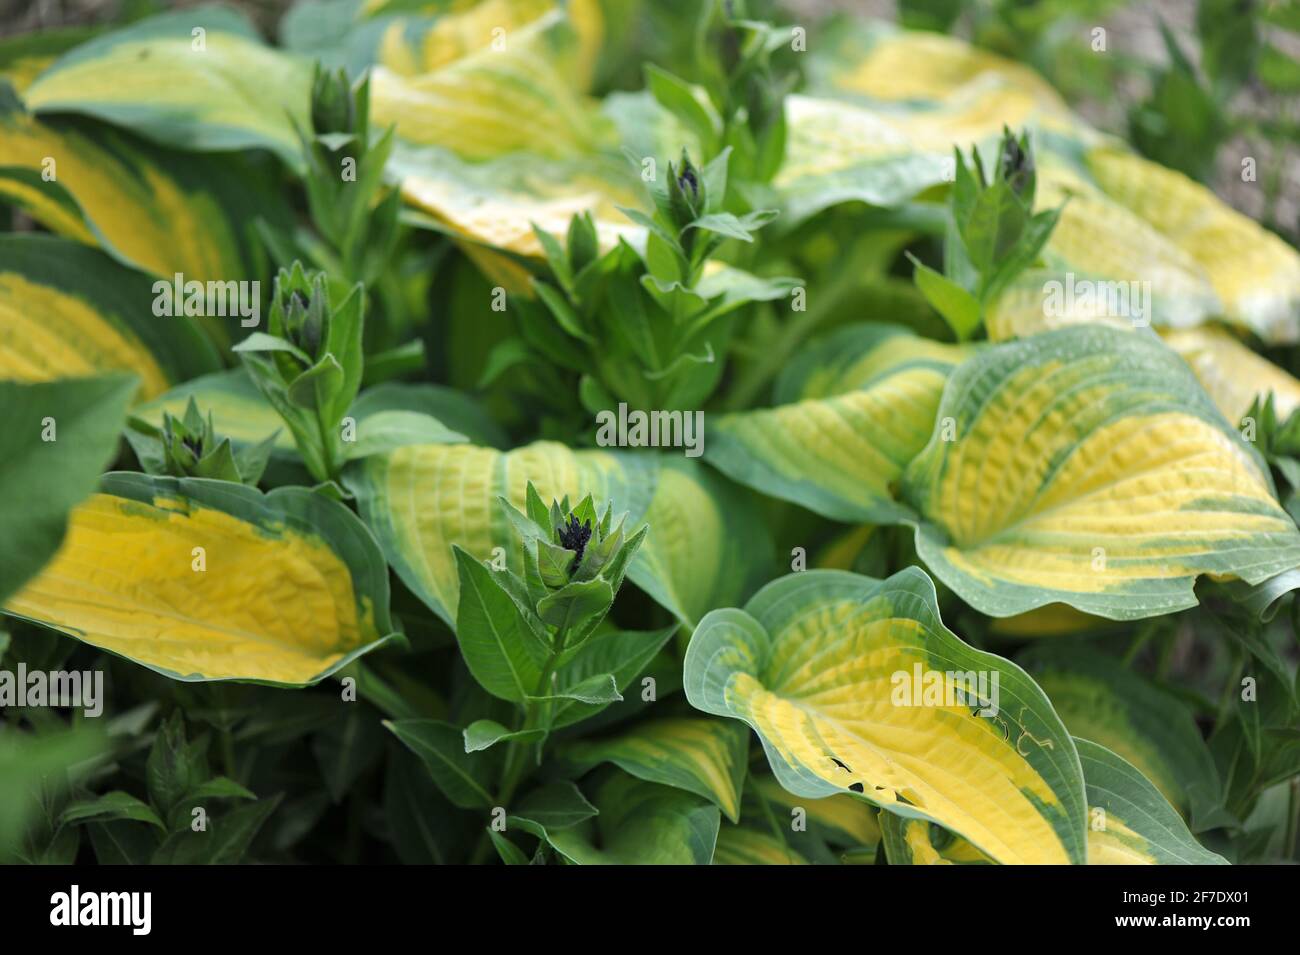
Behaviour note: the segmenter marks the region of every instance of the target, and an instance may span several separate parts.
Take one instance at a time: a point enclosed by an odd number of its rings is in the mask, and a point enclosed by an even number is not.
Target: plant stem
[[[791,353],[811,335],[839,302],[850,293],[860,277],[845,268],[829,286],[823,289],[813,306],[793,318],[784,325],[781,333],[771,347],[764,349],[760,358],[741,373],[725,402],[726,410],[741,410],[752,406],[770,382],[788,361]]]
[[[331,435],[325,426],[318,409],[316,416],[318,433],[321,440],[322,460],[325,476],[324,480],[331,481],[338,481],[339,476],[332,449]]]
[[[498,806],[506,806],[526,773],[529,755],[533,754],[534,744],[512,740],[508,745],[507,759],[497,800]],[[556,666],[562,654],[568,634],[567,628],[561,628],[557,633],[552,650],[540,674],[534,696],[542,697],[549,688]],[[525,731],[541,727],[549,710],[549,700],[526,701],[524,705],[525,714],[521,729]],[[538,754],[543,742],[536,744]]]
[[[1290,781],[1289,787],[1287,820],[1283,848],[1283,858],[1288,861],[1295,860],[1297,851],[1297,836],[1300,829],[1300,776],[1295,776]]]
[[[1133,662],[1142,649],[1154,634],[1154,628],[1148,627],[1144,627],[1142,631],[1135,636],[1122,661],[1126,667],[1131,666]]]

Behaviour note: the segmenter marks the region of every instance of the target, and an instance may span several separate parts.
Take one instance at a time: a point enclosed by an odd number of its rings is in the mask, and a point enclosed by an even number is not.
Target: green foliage
[[[1022,271],[1036,263],[1060,215],[1060,209],[1035,212],[1036,170],[1027,132],[1016,137],[1006,128],[991,173],[987,178],[978,151],[972,149],[970,166],[959,150],[955,151],[955,181],[949,201],[949,220],[944,239],[944,273],[940,273],[911,257],[916,285],[935,310],[943,317],[959,341],[970,339],[981,324],[986,309]]]
[[[217,6],[145,16],[147,3],[0,43],[0,863],[139,864],[891,864],[1022,862],[1204,864],[1300,861],[1300,273],[1288,176],[1297,126],[1277,103],[1298,89],[1294,5],[1199,0],[1191,31],[1129,4],[1159,46],[1118,36],[1120,0],[902,0],[896,26],[769,0],[422,4],[303,1],[291,5],[271,42],[242,14]],[[608,440],[602,415],[627,409],[666,424],[658,441]],[[1067,277],[1098,286],[1101,308],[1047,308],[1047,288]],[[1149,286],[1151,329],[1104,296],[1109,284]],[[211,285],[254,307],[237,336]],[[193,281],[210,289],[193,303],[164,301]],[[693,445],[673,420],[704,422]]]

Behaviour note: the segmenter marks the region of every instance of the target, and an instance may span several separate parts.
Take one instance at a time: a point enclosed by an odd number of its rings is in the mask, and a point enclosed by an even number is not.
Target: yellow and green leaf
[[[747,762],[748,736],[741,724],[708,718],[688,717],[648,720],[607,739],[575,742],[560,749],[561,758],[581,771],[603,762],[610,762],[637,778],[683,789],[698,794],[713,802],[732,823],[739,823],[740,803]]]
[[[600,813],[595,819],[557,832],[548,831],[546,837],[554,849],[569,862],[587,865],[613,864],[706,865],[712,862],[719,831],[720,815],[717,807],[701,797],[683,790],[645,781],[615,770],[605,777],[595,790],[592,802]]]
[[[282,457],[296,455],[294,439],[280,416],[266,400],[243,368],[210,373],[184,382],[133,410],[134,416],[155,427],[161,427],[164,413],[180,418],[192,399],[203,414],[211,413],[215,430],[237,445],[247,446],[259,444],[274,436],[273,452]]]
[[[629,533],[644,522],[652,528],[629,569],[629,578],[682,620],[692,622],[718,602],[733,601],[748,592],[772,550],[763,523],[726,483],[694,462],[669,455],[575,451],[557,443],[539,442],[508,452],[468,444],[410,446],[357,463],[344,475],[348,487],[356,494],[361,515],[375,535],[394,569],[411,590],[450,625],[455,620],[459,584],[452,549],[454,543],[479,560],[490,560],[499,547],[511,569],[522,570],[522,560],[498,497],[503,497],[522,510],[528,481],[534,482],[544,501],[568,496],[574,502],[589,494],[598,502],[612,501],[616,512],[627,511]]]
[[[904,818],[886,812],[881,819],[882,842],[890,865],[927,865],[990,864],[992,860],[969,842],[933,823],[922,820]]]
[[[1071,734],[1102,744],[1138,769],[1183,816],[1194,820],[1214,810],[1221,802],[1221,784],[1214,761],[1190,712],[1177,700],[1110,656],[1083,645],[1037,644],[1017,659],[1045,691]]]
[[[1300,338],[1300,253],[1251,219],[1234,210],[1206,188],[1178,172],[1112,146],[1091,150],[1086,157],[1089,172],[1104,192],[1172,240],[1201,267],[1222,303],[1224,314],[1238,326],[1248,329],[1269,343],[1294,342]]]
[[[893,488],[910,460],[924,447],[931,434],[947,374],[967,350],[921,338],[893,325],[863,325],[848,327],[795,359],[778,387],[778,406],[724,415],[709,428],[705,459],[736,481],[783,500],[791,501],[832,519],[851,522],[896,521],[909,515],[894,499]]]
[[[263,45],[255,29],[239,12],[211,6],[159,15],[89,41],[63,55],[29,85],[23,96],[34,113],[79,113],[128,128],[163,145],[197,151],[226,151],[247,148],[269,148],[294,169],[301,166],[301,146],[294,128],[308,129],[311,64],[307,59]]]
[[[852,201],[887,207],[902,204],[928,189],[944,182],[950,158],[948,149],[919,150],[905,129],[890,115],[839,99],[792,94],[785,99],[787,138],[784,159],[773,183],[782,204],[783,220],[795,225],[830,207]]]
[[[764,774],[750,776],[752,789],[764,799],[781,807],[788,816],[791,810],[801,809],[807,814],[807,819],[829,842],[842,847],[874,847],[880,840],[880,827],[877,820],[878,813],[871,805],[850,795],[842,795],[811,799],[797,796],[782,787],[773,776]]]
[[[498,21],[479,34],[482,41],[466,48],[444,51],[456,54],[440,62],[405,61],[396,43],[390,43],[386,52],[397,70],[379,66],[373,73],[371,118],[380,128],[395,125],[399,139],[415,145],[444,145],[466,160],[478,161],[518,152],[553,158],[586,154],[602,144],[610,130],[600,116],[598,105],[583,94],[576,62],[581,54],[579,37],[558,7],[498,37],[500,42],[493,42],[493,29],[506,27]]]
[[[0,40],[0,81],[7,81],[19,94],[59,56],[102,32],[103,27],[93,26],[47,28],[36,32],[20,34]]]
[[[190,318],[183,316],[157,318],[149,307],[155,297],[149,277],[119,264],[102,252],[68,240],[37,234],[0,235],[0,379],[34,382],[94,375],[107,372],[132,372],[138,379],[137,399],[150,399],[167,390],[173,383],[219,368],[219,355]]]
[[[644,203],[625,159],[600,155],[551,159],[520,152],[477,163],[466,162],[440,146],[413,148],[398,146],[389,167],[400,180],[404,199],[451,234],[484,251],[496,249],[537,260],[544,254],[532,224],[551,234],[563,237],[574,214],[591,213],[602,250],[612,248],[622,238],[636,245],[644,244],[644,228],[636,225],[619,211],[619,206],[638,207]]]
[[[1077,737],[1075,743],[1085,778],[1089,813],[1088,838],[1088,863],[1094,865],[1164,865],[1175,864],[1204,865],[1227,864],[1225,859],[1201,846],[1191,834],[1176,811],[1138,769],[1105,747]]]
[[[222,281],[246,279],[260,274],[264,261],[253,223],[258,216],[280,226],[289,221],[287,208],[240,157],[184,154],[156,146],[93,121],[38,118],[0,100],[0,200],[15,204],[53,232],[86,244],[97,245],[122,262],[170,280],[179,272],[185,280]],[[224,338],[235,337],[227,328]]]
[[[115,455],[128,404],[137,386],[130,376],[116,375],[54,382],[23,383],[0,380],[0,408],[4,408],[5,426],[0,438],[0,526],[0,603],[13,594],[54,555],[65,536],[69,511],[92,492],[102,470]]]
[[[4,612],[50,627],[181,681],[240,680],[282,685],[313,684],[391,637],[387,567],[367,530],[345,506],[300,487],[281,488],[264,495],[254,489],[225,482],[113,473],[103,477],[99,492],[73,510],[64,543],[50,564],[4,605]]]
[[[1171,330],[1161,333],[1165,343],[1185,360],[1229,423],[1239,423],[1257,398],[1272,394],[1278,418],[1284,421],[1300,404],[1300,381],[1251,349],[1226,331],[1211,327]]]
[[[712,865],[805,865],[810,864],[801,855],[769,833],[743,826],[724,823],[719,830]]]
[[[1193,583],[1203,573],[1256,583],[1300,563],[1300,531],[1275,499],[1271,479],[1260,458],[1225,421],[1181,359],[1154,338],[1099,326],[1074,326],[987,350],[953,371],[937,414],[956,423],[951,442],[938,430],[903,475],[903,498],[921,514],[916,549],[931,571],[976,609],[992,616],[1008,616],[1057,602],[1110,619],[1133,619],[1195,606]]]
[[[1056,91],[1032,69],[945,35],[846,24],[809,61],[810,91],[824,98],[810,102],[831,117],[828,144],[844,129],[861,130],[872,145],[858,148],[801,148],[798,114],[812,110],[791,96],[789,168],[777,176],[777,185],[792,177],[800,187],[788,200],[795,211],[856,199],[889,206],[912,197],[940,162],[974,143],[987,153],[1004,126],[1031,129],[1039,175],[1038,207],[1065,206],[1044,253],[1046,274],[1023,274],[988,311],[989,337],[1000,341],[1068,321],[1104,321],[1129,318],[1072,309],[1061,315],[1043,315],[1043,283],[1066,278],[1145,282],[1151,298],[1148,320],[1157,326],[1190,327],[1219,316],[1273,344],[1300,340],[1300,253],[1187,177],[1130,153],[1123,145],[1107,139],[1070,111]],[[877,181],[855,193],[853,186],[870,175],[860,169],[874,169]]]
[[[1001,862],[1082,863],[1085,858],[1083,782],[1070,738],[1043,692],[1013,663],[965,645],[941,623],[932,582],[917,568],[909,568],[884,581],[836,571],[807,571],[782,578],[761,589],[742,609],[714,610],[700,622],[688,649],[683,670],[687,700],[703,711],[743,720],[757,732],[779,784],[797,796],[814,798],[851,793],[900,816],[938,822]],[[972,705],[963,687],[980,699]]]

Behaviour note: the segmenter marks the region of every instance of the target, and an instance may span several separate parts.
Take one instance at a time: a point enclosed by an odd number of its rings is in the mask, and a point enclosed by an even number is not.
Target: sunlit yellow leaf
[[[466,444],[413,446],[369,458],[344,475],[358,499],[359,509],[398,575],[428,606],[450,623],[455,618],[460,589],[451,547],[454,543],[479,560],[492,560],[497,552],[516,570],[523,568],[513,532],[497,498],[502,497],[523,508],[530,480],[546,502],[567,495],[574,504],[588,493],[598,502],[612,501],[616,513],[627,511],[629,532],[644,521],[652,528],[629,569],[629,578],[681,619],[693,621],[729,594],[747,593],[771,550],[764,525],[746,503],[720,491],[717,476],[681,457],[571,450],[553,442],[539,442],[508,452]]]
[[[1235,424],[1247,413],[1257,396],[1272,394],[1278,418],[1284,421],[1300,404],[1300,381],[1253,351],[1227,332],[1213,328],[1170,330],[1163,333],[1164,341],[1185,360],[1228,421]]]
[[[1153,337],[1101,327],[1074,326],[983,352],[952,372],[938,414],[956,422],[952,441],[937,433],[907,468],[902,494],[925,518],[917,532],[917,551],[930,569],[974,607],[993,616],[1007,616],[1056,602],[1117,620],[1148,616],[1196,605],[1191,586],[1201,573],[1238,578],[1254,584],[1300,563],[1300,532],[1276,501],[1267,468],[1216,410],[1183,362]]]
[[[700,622],[688,649],[683,671],[687,699],[700,710],[746,721],[759,735],[778,782],[797,796],[818,797],[854,792],[890,813],[939,822],[1001,862],[1083,863],[1083,783],[1070,739],[1043,693],[1023,671],[1003,659],[966,646],[944,627],[937,613],[933,583],[919,570],[911,567],[883,582],[837,571],[806,571],[779,579],[756,594],[743,609],[714,610]]]
[[[282,488],[264,496],[256,490],[225,482],[160,478],[118,472],[104,477],[100,492],[73,511],[66,540],[51,564],[6,603],[4,611],[51,627],[182,681],[233,679],[294,685],[316,682],[389,637],[387,568],[365,529],[344,506],[301,488]]]
[[[171,383],[219,367],[217,354],[188,316],[157,319],[148,307],[154,298],[151,279],[114,261],[103,253],[77,243],[45,235],[15,234],[0,236],[0,378],[27,381],[43,381],[118,371],[132,372],[139,378],[138,399],[149,399],[168,389]]]
[[[893,487],[909,462],[930,438],[948,370],[969,350],[925,340],[894,326],[872,324],[848,327],[794,359],[778,390],[778,399],[787,401],[774,407],[723,415],[710,426],[705,458],[734,480],[840,521],[897,520],[906,514],[894,499]]]

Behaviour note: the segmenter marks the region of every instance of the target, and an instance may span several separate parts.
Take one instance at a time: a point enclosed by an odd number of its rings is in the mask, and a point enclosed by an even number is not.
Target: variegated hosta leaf
[[[793,810],[802,810],[811,826],[817,828],[827,841],[841,847],[874,847],[880,840],[880,829],[877,811],[863,801],[849,795],[840,795],[814,799],[797,796],[782,787],[773,776],[755,775],[750,777],[752,788],[764,799],[784,809],[783,816],[793,817]]]
[[[293,126],[309,129],[310,61],[263,45],[251,23],[233,10],[212,7],[162,14],[99,37],[63,55],[24,92],[28,107],[36,113],[80,113],[125,126],[161,144],[198,151],[269,148],[295,169],[301,165],[301,147]]]
[[[1032,129],[1039,169],[1038,205],[1047,209],[1069,199],[1044,254],[1054,278],[1149,283],[1151,324],[1187,327],[1219,315],[1273,343],[1300,340],[1300,254],[1188,178],[1129,153],[1123,146],[1104,139],[1070,111],[1049,84],[1028,67],[975,48],[958,39],[931,33],[848,26],[811,59],[812,92],[855,102],[864,129],[873,121],[889,133],[875,135],[873,149],[905,168],[910,147],[913,175],[932,166],[936,156],[950,156],[952,147],[989,146],[1004,126]],[[1026,274],[989,311],[988,326],[995,341],[1068,321],[1126,319],[1132,316],[1088,315],[1088,309],[1043,314],[1040,280]],[[791,141],[799,141],[792,121]]]
[[[211,413],[216,431],[237,446],[255,445],[275,436],[272,452],[275,459],[300,463],[292,435],[283,420],[266,400],[242,367],[204,375],[182,383],[156,398],[133,409],[133,416],[160,428],[165,412],[181,418],[192,398],[202,414]],[[359,441],[367,435],[366,420],[385,411],[407,411],[434,417],[448,427],[484,442],[503,440],[499,430],[468,397],[449,388],[427,384],[414,385],[386,383],[365,390],[348,412],[357,424],[351,435]]]
[[[550,0],[485,0],[456,9],[437,3],[423,4],[425,12],[409,15],[393,14],[370,2],[359,14],[374,17],[383,26],[380,31],[368,30],[364,33],[377,39],[367,63],[378,63],[399,75],[412,76],[433,72],[481,51],[509,52],[512,45],[524,44],[548,53],[552,63],[558,61],[575,85],[585,85],[602,38],[602,16],[598,0],[572,0],[563,4]]]
[[[1174,240],[1100,189],[1072,161],[1043,150],[1039,162],[1036,207],[1040,210],[1061,207],[1062,211],[1043,255],[1045,267],[1023,271],[987,310],[986,323],[991,340],[1006,340],[1072,324],[1106,324],[1124,328],[1196,326],[1223,311],[1223,306],[1201,264]]]
[[[759,734],[778,782],[796,795],[813,798],[853,792],[899,816],[936,821],[963,836],[1000,862],[1084,862],[1083,783],[1070,739],[1043,692],[1015,664],[963,644],[939,619],[933,583],[917,568],[909,568],[884,581],[836,571],[807,571],[782,578],[761,589],[743,609],[714,610],[699,623],[683,664],[687,700],[703,711],[744,720]]]
[[[808,861],[790,847],[784,844],[770,833],[738,825],[723,824],[719,831],[712,864],[717,865],[808,865]]]
[[[1105,747],[1077,737],[1075,742],[1085,779],[1089,811],[1088,840],[1088,863],[1107,865],[1227,864],[1225,859],[1201,846],[1190,833],[1178,814],[1139,770]]]
[[[838,521],[896,521],[909,515],[894,499],[893,487],[909,461],[924,447],[934,426],[935,414],[949,370],[968,351],[917,337],[894,325],[861,325],[842,330],[794,360],[777,393],[786,402],[775,407],[725,415],[711,424],[706,442],[706,459],[733,479],[775,497],[788,500]]]
[[[1017,658],[1049,696],[1059,716],[1073,735],[1095,741],[1119,755],[1139,769],[1169,803],[1193,820],[1220,805],[1221,785],[1215,763],[1190,712],[1182,703],[1111,657],[1083,645],[1071,646],[1038,644]]]
[[[0,378],[24,381],[44,381],[118,371],[132,372],[139,378],[138,398],[151,398],[167,390],[172,383],[220,367],[216,351],[188,316],[157,318],[149,307],[154,299],[151,278],[123,266],[97,250],[65,239],[33,234],[0,234]]]
[[[1235,424],[1243,418],[1257,397],[1271,393],[1279,420],[1285,420],[1300,404],[1300,381],[1258,354],[1222,329],[1207,328],[1165,331],[1162,336],[1166,344],[1183,357],[1227,420]]]
[[[405,201],[431,218],[411,220],[458,236],[478,264],[506,277],[523,266],[490,251],[537,259],[544,254],[533,225],[563,241],[573,214],[591,214],[602,251],[625,239],[636,250],[645,247],[646,229],[628,219],[622,208],[648,209],[649,198],[641,178],[653,161],[659,169],[676,160],[682,147],[699,152],[696,136],[645,91],[607,96],[596,112],[581,100],[564,108],[573,131],[569,142],[546,147],[537,140],[516,144],[481,145],[482,156],[468,156],[444,137],[399,139],[388,170],[400,180]],[[519,97],[509,86],[479,91],[492,102],[484,107],[507,115],[519,108]],[[530,295],[527,271],[505,287]],[[416,103],[407,110],[408,124],[420,123],[426,107]],[[501,120],[516,136],[521,122]],[[642,158],[641,168],[629,161],[627,151]],[[500,54],[487,54],[487,62],[500,62]]]
[[[1133,619],[1194,606],[1193,583],[1200,574],[1236,577],[1253,584],[1300,563],[1300,532],[1274,498],[1271,480],[1260,459],[1227,424],[1181,360],[1154,338],[1103,327],[1074,326],[985,351],[952,372],[938,414],[940,426],[903,476],[903,496],[924,518],[917,531],[917,551],[932,571],[974,608],[993,616],[1009,616],[1057,601],[1110,619]],[[943,422],[951,423],[950,440],[945,440]]]
[[[94,26],[58,27],[20,34],[0,40],[0,81],[6,81],[20,94],[42,72],[61,55],[76,46],[94,37],[103,28]]]
[[[929,104],[940,101],[965,88],[988,87],[1026,91],[1045,108],[1063,112],[1064,104],[1053,88],[1031,68],[974,46],[960,39],[933,32],[901,30],[879,21],[846,22],[845,28],[829,35],[813,68],[819,87],[887,102]]]
[[[387,568],[366,529],[345,506],[296,486],[265,494],[238,484],[198,479],[151,478],[140,474],[114,473],[103,478],[100,492],[73,510],[66,539],[52,562],[4,605],[4,612],[49,626],[181,681],[233,679],[293,686],[316,682],[390,637]]]
[[[581,771],[603,762],[611,762],[632,776],[696,793],[715,803],[732,823],[739,823],[740,801],[747,763],[748,735],[742,725],[728,721],[700,718],[666,718],[645,721],[611,738],[600,740],[585,740],[562,747],[561,757]]]
[[[1106,629],[1115,629],[1118,625],[1114,621],[1081,612],[1066,604],[1052,603],[1023,613],[1003,618],[995,618],[989,621],[989,629],[991,633],[1023,639],[1028,638],[1053,637],[1077,634]]]
[[[1094,149],[1087,154],[1087,167],[1102,190],[1174,241],[1201,266],[1222,302],[1225,316],[1271,343],[1294,342],[1300,339],[1300,253],[1278,237],[1222,202],[1211,191],[1182,174],[1116,148]]]
[[[600,813],[595,819],[557,832],[547,832],[547,839],[555,850],[569,862],[588,865],[597,864],[708,864],[712,861],[719,831],[720,817],[718,808],[701,797],[683,790],[648,782],[620,772],[607,775],[594,791],[592,802]]]
[[[993,861],[968,841],[926,820],[904,818],[885,812],[881,817],[882,842],[890,865],[928,865],[987,864]]]
[[[891,116],[835,99],[791,95],[785,100],[787,139],[784,161],[773,183],[784,207],[782,223],[797,224],[823,210],[845,202],[858,201],[879,206],[895,206],[944,181],[950,160],[948,149],[921,151]]]
[[[13,104],[0,103],[0,199],[16,204],[52,231],[83,243],[100,246],[121,261],[170,280],[179,272],[186,281],[233,281],[260,274],[263,264],[252,221],[258,216],[278,225],[288,221],[287,207],[238,156],[188,156],[158,147],[95,122],[32,117]],[[227,338],[235,337],[237,317],[229,317]],[[137,307],[147,315],[152,296]]]
[[[256,445],[275,435],[273,451],[279,458],[296,456],[295,440],[281,417],[266,400],[243,368],[238,368],[204,375],[182,383],[135,409],[134,416],[155,427],[161,428],[164,413],[169,413],[178,418],[183,416],[192,398],[203,414],[211,413],[216,431],[238,445]]]
[[[381,129],[394,124],[401,139],[415,145],[443,145],[464,159],[475,161],[523,151],[538,156],[557,158],[588,153],[602,144],[609,129],[602,124],[597,104],[582,93],[573,65],[579,54],[579,39],[558,7],[494,41],[494,28],[505,29],[499,21],[479,34],[478,48],[426,70],[412,71],[421,65],[413,62],[398,63],[399,73],[380,65],[373,73],[371,118]]]
[[[528,481],[532,481],[545,501],[568,495],[573,502],[589,494],[599,502],[612,501],[616,512],[627,511],[629,532],[643,522],[652,528],[629,569],[629,578],[682,620],[693,622],[709,608],[748,592],[757,573],[762,573],[772,550],[764,524],[735,490],[694,462],[669,455],[575,451],[557,443],[540,442],[508,452],[471,445],[413,446],[371,458],[349,469],[344,480],[357,496],[359,509],[400,578],[436,613],[451,625],[458,603],[458,580],[451,547],[454,543],[479,560],[493,559],[496,548],[512,569],[522,570],[522,554],[497,498],[505,497],[522,510]]]
[[[478,163],[466,162],[440,146],[412,148],[398,144],[388,169],[400,179],[404,201],[442,222],[449,233],[475,245],[538,259],[543,253],[532,224],[554,235],[563,237],[574,214],[590,212],[603,250],[625,238],[635,246],[643,245],[645,230],[618,211],[620,206],[639,207],[644,200],[635,188],[626,159],[595,154],[554,160],[521,152]]]

